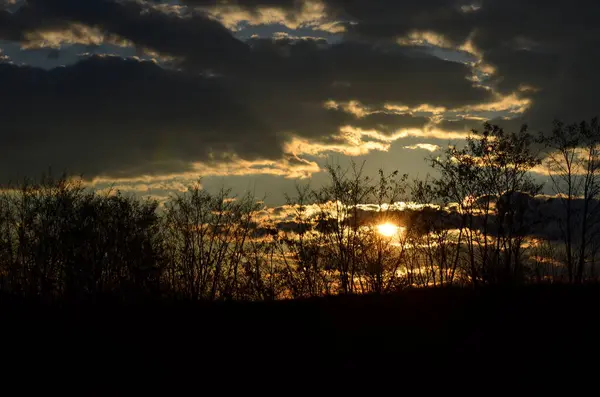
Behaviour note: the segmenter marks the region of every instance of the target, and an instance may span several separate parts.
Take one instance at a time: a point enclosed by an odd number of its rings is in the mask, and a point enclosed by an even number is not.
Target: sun
[[[382,235],[386,237],[392,237],[398,233],[399,229],[399,227],[395,225],[388,222],[383,224],[379,224],[377,227],[378,232]]]

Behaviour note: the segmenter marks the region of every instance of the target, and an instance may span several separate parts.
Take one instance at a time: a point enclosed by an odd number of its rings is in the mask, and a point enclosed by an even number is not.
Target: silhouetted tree
[[[314,202],[313,192],[309,184],[303,185],[296,184],[296,196],[286,196],[287,205],[293,209],[294,221],[296,225],[296,230],[285,232],[278,245],[284,268],[286,283],[292,297],[307,297],[327,295],[331,293],[333,281],[331,273],[332,265],[328,259],[326,234],[317,230],[318,214],[316,218],[307,208]]]
[[[599,168],[600,164],[600,124],[596,117],[590,123],[584,122],[567,125],[559,121],[555,121],[552,133],[546,136],[541,135],[541,142],[545,144],[547,151],[545,162],[554,192],[560,199],[564,212],[564,216],[558,216],[558,223],[560,227],[565,251],[567,269],[569,282],[582,282],[586,262],[592,255],[592,242],[598,235],[600,180]]]
[[[515,204],[515,196],[524,193],[534,196],[542,187],[534,183],[529,171],[541,162],[533,147],[534,139],[524,126],[518,133],[507,133],[500,127],[485,122],[482,133],[475,131],[468,138],[465,146],[461,148],[451,146],[445,151],[444,156],[431,159],[432,166],[440,173],[440,177],[434,181],[435,188],[439,195],[444,196],[457,203],[461,219],[459,228],[461,236],[465,234],[471,280],[475,286],[480,279],[490,281],[499,276],[505,279],[513,279],[522,277],[521,249],[524,235],[524,227],[523,209]],[[492,234],[491,226],[496,226]]]
[[[161,259],[161,242],[159,238],[159,218],[156,212],[157,203],[124,196],[119,193],[100,195],[85,189],[80,180],[69,179],[65,176],[56,179],[49,175],[44,177],[38,182],[25,182],[17,189],[8,189],[3,192],[0,201],[0,228],[2,232],[1,248],[3,288],[8,291],[49,299],[62,296],[72,299],[118,291],[120,295],[148,293],[158,294]]]
[[[450,285],[454,283],[459,264],[462,247],[464,228],[463,222],[455,225],[452,224],[452,212],[448,209],[450,198],[445,191],[438,190],[443,186],[439,183],[431,183],[429,175],[425,180],[415,180],[411,188],[412,199],[423,206],[419,210],[413,211],[413,220],[418,226],[412,228],[415,241],[414,245],[422,251],[431,273],[433,285]]]
[[[241,197],[230,197],[230,191],[223,189],[214,195],[204,190],[198,182],[189,188],[187,192],[174,198],[166,204],[164,225],[169,255],[169,279],[174,289],[181,292],[186,297],[192,299],[230,299],[237,298],[242,279],[242,265],[245,260],[246,245],[250,240],[253,218],[259,207],[255,200],[249,195]]]
[[[384,242],[375,229],[376,225],[385,221],[388,213],[385,208],[400,199],[405,193],[407,176],[394,172],[386,175],[381,169],[377,180],[364,175],[364,163],[360,166],[353,162],[348,169],[343,169],[339,166],[328,165],[330,183],[313,194],[320,209],[318,216],[318,224],[317,230],[325,236],[328,257],[339,276],[339,288],[342,293],[384,291],[395,285],[401,258],[392,259],[389,255],[401,253],[401,250],[389,250],[389,242]],[[375,203],[380,210],[376,219],[369,222],[362,222],[360,206],[366,203]]]
[[[532,202],[542,185],[536,184],[530,171],[541,163],[533,138],[526,128],[510,133],[486,122],[482,132],[473,131],[463,147],[449,146],[441,155],[429,160],[438,175],[408,184],[406,175],[379,171],[378,179],[365,175],[364,165],[328,166],[329,182],[318,189],[297,185],[296,197],[288,197],[284,211],[291,211],[285,223],[271,218],[273,211],[250,195],[234,196],[226,188],[214,193],[207,192],[198,181],[182,194],[172,196],[161,208],[155,200],[144,200],[115,191],[98,192],[84,186],[80,178],[43,176],[39,181],[28,181],[0,190],[0,291],[27,297],[78,300],[110,295],[125,299],[178,297],[193,300],[269,300],[360,293],[387,293],[410,286],[428,286],[556,281],[562,277],[557,244],[532,233]],[[600,122],[594,121],[567,126],[556,122],[552,135],[539,138],[547,149],[546,162],[554,189],[565,211],[557,220],[565,220],[561,233],[569,282],[579,282],[596,277],[594,263],[600,244],[600,172]],[[396,235],[384,236],[377,226],[387,222],[400,226]],[[409,192],[414,203],[406,204]]]

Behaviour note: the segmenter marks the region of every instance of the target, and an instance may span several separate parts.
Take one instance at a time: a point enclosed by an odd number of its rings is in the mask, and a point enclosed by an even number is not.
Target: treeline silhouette
[[[118,192],[101,193],[89,190],[77,179],[47,177],[4,189],[0,195],[0,289],[6,294],[32,298],[77,300],[108,296],[120,299],[271,300],[345,294],[388,293],[411,287],[478,285],[518,285],[534,283],[580,283],[597,281],[596,261],[599,244],[600,154],[600,126],[597,119],[568,126],[557,121],[551,134],[535,136],[524,129],[510,133],[495,125],[485,124],[482,132],[474,131],[463,147],[450,146],[440,155],[429,158],[434,173],[423,180],[410,180],[406,174],[380,172],[377,178],[366,176],[362,166],[354,164],[348,169],[329,165],[330,184],[318,189],[298,185],[296,197],[288,197],[288,217],[283,221],[251,195],[233,197],[228,189],[209,194],[198,182],[185,193],[171,197],[164,205]],[[542,189],[530,172],[537,167],[546,167],[559,210],[551,215],[560,232],[555,240],[535,235],[530,202]],[[377,225],[387,222],[400,226],[394,236],[381,235]]]

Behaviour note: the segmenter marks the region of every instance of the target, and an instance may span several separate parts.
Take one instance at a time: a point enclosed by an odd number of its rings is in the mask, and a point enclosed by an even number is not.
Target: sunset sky
[[[102,188],[110,184],[147,196],[163,196],[181,189],[201,175],[206,187],[230,186],[239,192],[250,189],[273,205],[283,202],[283,192],[292,192],[295,180],[311,178],[315,187],[325,182],[324,164],[366,160],[367,173],[382,167],[418,177],[430,171],[424,158],[451,143],[459,143],[471,128],[479,128],[485,119],[512,129],[526,122],[533,131],[547,131],[556,117],[570,123],[591,118],[599,113],[600,57],[596,50],[600,43],[599,0],[551,1],[495,0],[468,1],[452,0],[187,0],[172,1],[112,0],[0,0],[0,182],[39,175],[50,167],[55,171],[82,174],[91,185]]]

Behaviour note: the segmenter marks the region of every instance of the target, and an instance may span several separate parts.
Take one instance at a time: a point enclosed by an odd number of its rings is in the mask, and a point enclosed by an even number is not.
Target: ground
[[[486,387],[495,389],[507,385],[551,385],[557,382],[579,384],[594,380],[583,374],[595,372],[599,342],[597,321],[600,298],[600,287],[537,286],[505,289],[438,289],[414,290],[387,296],[352,296],[266,303],[151,303],[119,304],[112,302],[74,304],[29,302],[3,297],[1,303],[4,379],[23,378],[22,387],[72,387],[86,395],[94,391],[113,395],[132,387],[133,392],[167,390],[172,394],[177,390],[186,393],[217,387],[218,391],[254,389],[286,395],[305,387],[314,392],[327,384],[338,390],[360,384],[403,390],[457,387],[464,389]]]

